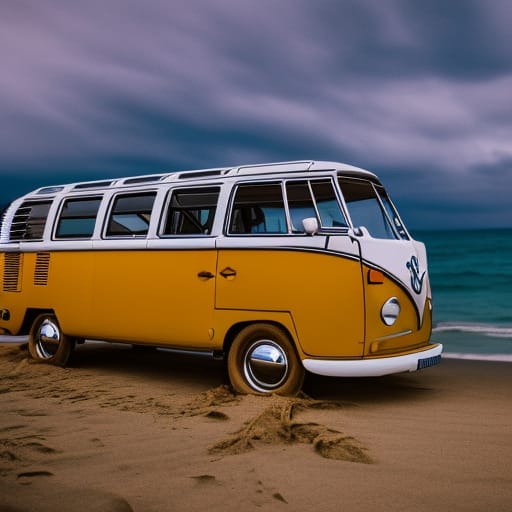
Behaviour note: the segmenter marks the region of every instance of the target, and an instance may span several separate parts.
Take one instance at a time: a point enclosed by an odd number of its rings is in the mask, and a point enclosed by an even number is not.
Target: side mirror
[[[365,226],[358,226],[360,227],[355,227],[353,230],[354,235],[358,237],[364,237],[371,238],[371,236],[368,230]]]
[[[320,229],[318,221],[316,217],[311,217],[313,218],[306,218],[302,220],[302,224],[305,232],[309,235],[313,235],[317,233]]]

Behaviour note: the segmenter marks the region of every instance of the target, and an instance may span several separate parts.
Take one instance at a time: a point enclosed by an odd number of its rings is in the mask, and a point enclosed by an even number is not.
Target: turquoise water
[[[466,356],[470,354],[497,359],[512,360],[512,229],[490,229],[488,230],[446,231],[421,231],[413,233],[415,238],[424,242],[427,247],[428,258],[434,308],[434,327],[431,339],[444,343],[445,353]]]

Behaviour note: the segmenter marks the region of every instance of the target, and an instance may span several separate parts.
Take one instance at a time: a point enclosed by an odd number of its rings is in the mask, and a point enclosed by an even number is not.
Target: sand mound
[[[264,411],[251,420],[240,430],[236,432],[226,439],[210,447],[210,453],[231,454],[243,453],[254,448],[257,442],[268,444],[285,444],[300,443],[313,444],[315,451],[323,457],[333,459],[364,463],[371,463],[372,461],[363,445],[353,437],[348,437],[337,431],[316,423],[300,423],[294,419],[301,410],[310,409],[341,407],[339,403],[327,402],[321,402],[303,398],[295,399],[288,399],[276,396],[271,398],[272,402]]]
[[[225,420],[229,417],[224,413],[215,409],[216,407],[220,407],[228,404],[240,402],[240,396],[235,393],[230,386],[222,385],[201,393],[190,402],[184,406],[180,412],[181,416],[194,416],[203,415],[209,418],[219,420]]]

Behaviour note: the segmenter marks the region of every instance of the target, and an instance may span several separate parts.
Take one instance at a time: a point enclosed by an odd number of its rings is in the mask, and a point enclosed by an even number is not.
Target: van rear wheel
[[[305,371],[293,345],[288,336],[279,327],[269,324],[252,324],[241,331],[235,338],[228,355],[228,371],[231,383],[236,391],[244,393],[295,395],[300,391],[304,378]]]
[[[63,333],[55,316],[51,314],[42,314],[37,317],[32,326],[29,336],[28,345],[30,354],[32,358],[38,361],[59,366],[65,366],[74,348],[74,339],[64,334]]]

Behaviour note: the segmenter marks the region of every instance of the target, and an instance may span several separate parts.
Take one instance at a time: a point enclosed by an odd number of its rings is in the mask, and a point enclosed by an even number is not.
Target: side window
[[[303,232],[302,220],[309,217],[320,217],[319,221],[322,228],[334,228],[347,227],[347,223],[342,212],[331,180],[326,179],[324,180],[298,181],[289,181],[286,185],[287,197],[290,216],[293,232]]]
[[[368,231],[372,237],[383,239],[395,239],[396,237],[392,227],[385,212],[382,208],[372,183],[363,180],[340,178],[339,183],[354,227],[364,226]]]
[[[212,187],[210,188],[199,188],[181,189],[173,190],[166,214],[162,235],[210,235],[217,206],[220,187]]]
[[[267,183],[263,184],[244,184],[237,187],[232,207],[228,231],[232,234],[278,234],[287,233],[287,228],[286,217],[281,187],[280,183]]]
[[[327,228],[343,228],[349,227],[342,212],[331,180],[319,180],[317,181],[311,181],[311,186],[321,220],[321,226]]]
[[[101,201],[101,197],[96,197],[68,199],[64,202],[58,222],[55,237],[58,238],[90,238],[93,234],[98,211]]]
[[[307,181],[291,181],[286,184],[287,199],[292,227],[292,232],[304,232],[302,221],[304,218],[317,217],[310,189]]]
[[[106,233],[106,237],[124,237],[145,236],[148,231],[153,204],[156,196],[155,192],[150,193],[118,195],[115,199],[108,221]]]
[[[18,208],[13,218],[10,229],[10,240],[42,240],[47,217],[52,201],[26,201]]]

